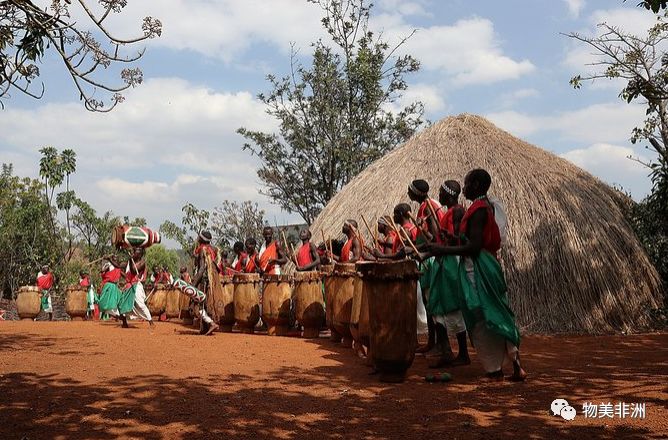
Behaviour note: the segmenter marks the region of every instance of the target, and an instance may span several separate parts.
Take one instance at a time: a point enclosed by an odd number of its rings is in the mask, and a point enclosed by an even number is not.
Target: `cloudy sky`
[[[47,89],[45,97],[37,102],[14,94],[0,113],[0,162],[13,163],[17,174],[37,176],[40,146],[74,149],[78,155],[78,170],[73,180],[74,189],[100,211],[111,209],[118,215],[145,216],[155,228],[165,219],[180,221],[180,207],[188,201],[208,210],[226,200],[255,200],[267,210],[270,221],[296,221],[299,217],[282,212],[257,193],[261,186],[255,172],[257,161],[241,148],[243,139],[234,132],[239,127],[271,131],[277,126],[254,96],[269,89],[264,77],[270,72],[280,76],[288,72],[290,43],[294,42],[308,63],[309,43],[325,35],[319,24],[320,9],[304,0],[133,0],[110,26],[122,37],[138,34],[143,16],[152,15],[163,21],[163,37],[149,42],[141,63],[146,83],[126,94],[126,101],[109,114],[92,114],[82,107],[70,81],[54,60],[46,59],[42,70]],[[568,159],[611,184],[621,186],[638,200],[650,190],[645,169],[626,158],[630,153],[642,157],[647,153],[628,141],[632,128],[643,118],[643,107],[626,104],[617,98],[620,85],[604,80],[576,92],[567,84],[570,76],[587,71],[585,64],[593,59],[587,50],[559,33],[574,31],[592,35],[598,22],[606,21],[640,33],[652,23],[652,14],[634,7],[637,1],[607,0],[414,0],[377,0],[371,27],[393,41],[418,29],[404,49],[422,61],[422,71],[407,78],[410,86],[405,100],[421,99],[426,105],[427,117],[432,121],[463,112],[481,114],[509,132]]]

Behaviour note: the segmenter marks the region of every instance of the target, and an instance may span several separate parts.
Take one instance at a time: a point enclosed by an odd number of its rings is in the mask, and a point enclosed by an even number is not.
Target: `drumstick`
[[[325,246],[325,251],[327,252],[329,251],[327,246],[327,242],[325,236],[324,231],[321,227],[321,233],[323,241],[323,245]]]
[[[378,228],[378,223],[376,220],[376,226],[374,229],[374,237],[375,247],[379,247],[380,249],[380,246],[378,234],[379,233]],[[382,247],[380,250],[383,251]]]
[[[105,256],[104,256],[97,259],[85,264],[84,266],[89,266],[94,264],[100,261],[105,259]]]
[[[404,233],[405,237],[413,250],[416,254],[417,255],[419,255],[419,252],[408,235],[406,231],[402,228],[400,228],[400,231]]]
[[[369,233],[371,238],[374,239],[374,236],[368,223],[363,215],[361,215],[361,217]],[[377,245],[377,241],[374,247],[374,249]]]
[[[392,220],[389,224],[390,226],[397,235],[397,237],[402,245],[404,248],[405,246],[405,244],[401,235],[397,229],[397,227]]]

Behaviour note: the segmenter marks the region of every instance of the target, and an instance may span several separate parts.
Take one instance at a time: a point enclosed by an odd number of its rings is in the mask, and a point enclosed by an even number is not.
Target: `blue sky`
[[[308,64],[309,42],[325,35],[319,24],[320,9],[304,0],[133,0],[108,26],[122,37],[138,34],[143,16],[151,15],[163,21],[163,37],[148,42],[146,54],[139,64],[144,72],[144,84],[126,94],[126,101],[109,114],[89,114],[79,102],[72,85],[54,59],[46,58],[42,71],[47,90],[43,100],[31,100],[14,93],[0,113],[0,162],[14,162],[16,174],[36,176],[40,147],[74,148],[78,155],[78,171],[72,182],[76,191],[100,211],[110,209],[120,215],[146,217],[155,228],[165,219],[180,221],[182,204],[189,202],[209,210],[226,200],[256,200],[267,212],[271,222],[297,221],[299,217],[282,212],[257,191],[262,187],[255,173],[257,161],[241,148],[243,139],[234,132],[239,126],[270,131],[277,126],[254,96],[269,89],[264,78],[267,73],[282,75],[289,70],[289,44],[294,41]],[[574,31],[592,35],[598,22],[605,21],[638,33],[650,26],[653,15],[634,6],[637,2],[602,0],[449,0],[377,0],[371,26],[391,41],[418,29],[405,48],[422,62],[422,71],[407,78],[410,86],[405,100],[420,99],[426,103],[427,118],[433,121],[464,112],[483,115],[510,133],[564,157],[611,184],[621,186],[639,200],[651,187],[644,168],[625,158],[630,154],[649,157],[646,151],[629,143],[631,129],[643,119],[643,106],[626,104],[617,98],[621,85],[604,80],[575,92],[567,82],[572,75],[588,71],[585,63],[594,60],[585,48],[559,33]]]

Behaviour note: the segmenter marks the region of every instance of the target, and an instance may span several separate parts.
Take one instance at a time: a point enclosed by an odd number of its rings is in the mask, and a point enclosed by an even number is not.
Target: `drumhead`
[[[246,273],[242,274],[235,274],[233,277],[233,282],[236,283],[244,283],[259,282],[260,280],[260,275],[255,273]]]
[[[273,275],[265,275],[262,280],[266,283],[273,283],[290,282],[291,280],[291,276],[282,274],[281,275],[277,275],[271,274]]]
[[[319,272],[315,271],[305,271],[303,272],[296,272],[293,274],[295,282],[320,281],[323,275]]]
[[[21,292],[38,292],[40,291],[39,287],[35,286],[21,286],[18,291]]]

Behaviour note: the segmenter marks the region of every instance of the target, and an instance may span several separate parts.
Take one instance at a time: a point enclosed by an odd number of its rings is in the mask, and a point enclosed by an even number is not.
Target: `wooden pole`
[[[400,231],[404,233],[406,239],[413,250],[416,254],[417,257],[419,254],[419,252],[408,235],[406,231],[402,228],[400,226]]]
[[[374,235],[368,223],[363,215],[361,215],[361,217],[370,235],[370,239],[371,238],[375,240]],[[376,246],[377,248],[377,241],[375,241],[374,249]]]
[[[379,250],[384,253],[384,248],[381,248],[380,243],[379,245],[379,240],[378,233],[379,235],[378,225],[378,221],[376,221],[374,231],[374,236],[375,246],[381,249]]]

